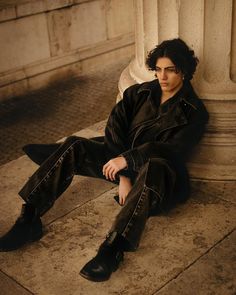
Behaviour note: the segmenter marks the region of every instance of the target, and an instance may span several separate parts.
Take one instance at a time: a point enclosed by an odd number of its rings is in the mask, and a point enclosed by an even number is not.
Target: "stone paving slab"
[[[89,259],[95,255],[97,248],[102,241],[111,225],[111,221],[118,212],[120,207],[112,200],[118,189],[114,188],[95,199],[90,201],[63,217],[50,224],[46,235],[38,242],[11,253],[1,253],[0,258],[1,270],[35,294],[114,294],[146,294],[152,294],[181,273],[234,229],[236,225],[235,205],[216,197],[214,198],[204,195],[202,199],[192,197],[187,203],[178,207],[166,216],[151,217],[149,221],[139,249],[136,253],[126,253],[124,263],[108,282],[98,283],[93,283],[81,278],[78,274],[81,268]],[[200,279],[200,284],[204,286],[204,280]],[[232,256],[235,252],[230,252]]]
[[[157,295],[173,295],[177,294],[186,295],[212,295],[210,294],[219,295],[236,295],[236,280],[235,276],[236,272],[236,231],[233,232],[202,257],[194,264],[187,269],[160,291],[154,294]]]
[[[0,271],[0,294],[3,295],[32,295],[32,293],[27,291],[26,289],[22,287],[16,282]]]
[[[193,180],[191,183],[192,190],[193,190],[195,195],[197,195],[200,199],[200,197],[205,195],[206,194],[212,197],[213,198],[217,196],[219,198],[226,200],[235,204],[236,204],[235,194],[236,188],[236,181],[199,181]]]

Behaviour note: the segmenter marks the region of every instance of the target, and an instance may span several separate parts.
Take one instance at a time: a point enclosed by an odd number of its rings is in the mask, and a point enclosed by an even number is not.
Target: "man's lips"
[[[163,86],[167,86],[169,84],[166,82],[160,82],[160,85]]]

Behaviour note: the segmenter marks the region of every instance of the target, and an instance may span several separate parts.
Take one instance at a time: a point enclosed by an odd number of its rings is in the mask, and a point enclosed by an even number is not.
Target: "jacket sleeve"
[[[139,146],[122,153],[125,158],[127,162],[128,168],[130,170],[138,171],[143,164],[147,162],[150,158],[154,158],[158,157],[166,159],[172,162],[178,158],[185,159],[193,148],[199,142],[203,135],[205,130],[208,119],[208,113],[204,111],[204,115],[199,118],[193,118],[189,124],[180,127],[175,133],[168,141],[164,142],[160,142],[156,141],[148,142]]]
[[[128,132],[130,123],[132,120],[132,112],[134,104],[134,99],[136,96],[136,92],[139,85],[136,84],[126,89],[123,95],[123,99],[114,107],[108,119],[107,124],[105,130],[105,139],[104,139],[110,158],[115,157],[119,155],[123,152],[127,150],[128,146],[127,140],[128,138]]]

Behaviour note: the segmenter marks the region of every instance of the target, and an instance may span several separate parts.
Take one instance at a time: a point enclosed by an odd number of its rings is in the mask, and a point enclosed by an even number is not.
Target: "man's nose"
[[[164,68],[161,72],[161,78],[162,80],[166,80],[167,78],[167,76],[165,71]]]

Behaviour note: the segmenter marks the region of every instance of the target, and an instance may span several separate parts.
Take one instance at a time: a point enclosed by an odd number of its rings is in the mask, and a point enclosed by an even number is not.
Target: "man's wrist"
[[[130,178],[123,175],[120,175],[120,181],[123,182],[130,182],[131,181]]]

